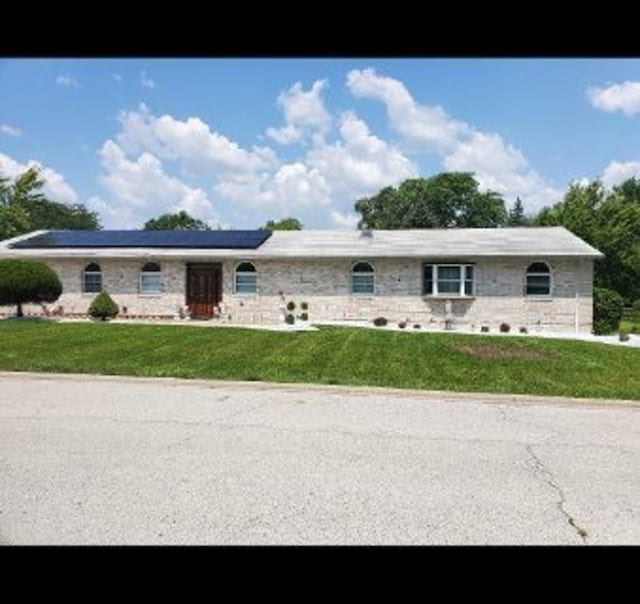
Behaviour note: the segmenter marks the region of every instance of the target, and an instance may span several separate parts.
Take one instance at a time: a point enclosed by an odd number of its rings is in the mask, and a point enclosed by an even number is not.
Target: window
[[[359,262],[352,267],[352,294],[374,294],[374,269],[368,262]]]
[[[86,293],[94,293],[102,291],[102,274],[100,266],[95,263],[91,263],[85,267],[82,277],[82,291]]]
[[[238,294],[253,294],[257,293],[257,274],[255,266],[250,262],[243,262],[236,267],[235,274],[235,292]]]
[[[148,262],[142,267],[140,275],[140,293],[145,294],[157,294],[163,292],[162,274],[160,264],[153,262]]]
[[[423,294],[430,296],[474,296],[474,266],[467,264],[425,264],[423,268]]]
[[[550,270],[547,264],[543,262],[537,262],[532,264],[527,268],[525,292],[526,296],[551,296],[551,275]]]

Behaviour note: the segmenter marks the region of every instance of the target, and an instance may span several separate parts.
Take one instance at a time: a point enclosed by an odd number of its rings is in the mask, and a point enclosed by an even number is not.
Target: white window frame
[[[545,261],[538,260],[529,263],[525,269],[524,290],[524,297],[530,299],[548,299],[553,297],[553,270],[550,264]],[[549,278],[549,290],[547,294],[542,294],[538,293],[534,294],[529,294],[527,290],[528,288],[528,276],[540,277],[543,276]],[[529,272],[528,268],[534,264],[543,264],[547,266],[549,272]]]
[[[350,289],[351,295],[361,297],[370,297],[375,296],[376,288],[376,270],[374,264],[366,260],[359,260],[351,265],[350,281]],[[354,275],[363,276],[363,275],[371,277],[372,288],[371,292],[354,292]],[[355,267],[360,264],[366,264],[371,267],[372,271],[370,272],[354,272]]]
[[[425,284],[424,274],[426,266],[432,266],[432,277],[433,289],[431,293],[424,293],[423,296],[428,297],[439,297],[444,298],[448,297],[463,298],[468,298],[475,297],[476,287],[476,265],[472,263],[444,263],[424,262],[422,265],[422,272],[423,290]],[[439,292],[438,288],[439,274],[439,268],[460,268],[460,284],[458,292]],[[473,269],[473,277],[471,280],[471,294],[465,293],[465,285],[467,281],[466,274],[468,266]],[[450,278],[446,281],[453,281]]]
[[[257,268],[254,262],[246,260],[237,263],[234,269],[234,279],[233,277],[234,294],[240,296],[254,296],[258,294],[258,273]],[[239,276],[250,276],[254,277],[255,281],[255,290],[251,292],[242,292],[238,291],[238,287],[237,278]],[[254,271],[238,271],[238,267],[244,264],[250,264],[254,267]]]
[[[140,268],[139,283],[139,293],[143,296],[156,296],[164,293],[164,284],[162,266],[159,262],[148,261]],[[148,277],[150,276],[159,276],[159,289],[151,291],[145,291],[143,285],[144,277]],[[160,267],[160,271],[143,271],[144,267],[149,264],[154,264]]]
[[[92,262],[85,266],[82,272],[82,293],[87,294],[94,294],[101,293],[104,289],[103,271],[101,267],[98,263]],[[87,290],[86,285],[86,276],[96,276],[96,275],[100,277],[100,289],[97,291],[91,291]],[[98,266],[100,270],[96,271],[87,271],[86,268],[92,265]]]

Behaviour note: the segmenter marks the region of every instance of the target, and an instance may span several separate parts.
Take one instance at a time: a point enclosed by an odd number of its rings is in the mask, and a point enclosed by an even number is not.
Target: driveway
[[[174,380],[13,374],[0,374],[0,544],[640,544],[640,406],[586,403],[518,397],[422,393],[336,387],[313,387]]]

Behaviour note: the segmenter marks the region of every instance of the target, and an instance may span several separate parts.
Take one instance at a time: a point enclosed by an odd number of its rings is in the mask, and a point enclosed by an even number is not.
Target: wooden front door
[[[214,306],[218,306],[222,298],[222,269],[220,264],[187,264],[187,282],[186,303],[189,309],[192,318],[201,319],[208,319],[214,317]]]

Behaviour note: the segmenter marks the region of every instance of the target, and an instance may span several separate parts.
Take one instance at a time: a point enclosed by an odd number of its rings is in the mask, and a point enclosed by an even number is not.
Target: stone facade
[[[350,293],[353,261],[348,259],[282,260],[261,259],[252,261],[257,269],[258,293],[252,295],[234,294],[234,269],[241,259],[223,261],[222,316],[233,323],[276,323],[283,320],[283,307],[290,299],[297,303],[296,315],[300,313],[300,302],[308,302],[309,321],[354,320],[369,320],[384,315],[391,323],[406,319],[410,324],[419,323],[424,328],[443,328],[446,315],[445,299],[422,297],[422,265],[429,259],[379,259],[366,259],[375,269],[375,295],[354,295]],[[523,296],[526,267],[537,259],[514,258],[510,259],[480,259],[475,262],[475,296],[463,299],[452,299],[449,309],[453,319],[453,328],[460,326],[477,330],[486,325],[494,332],[505,321],[514,332],[524,326],[530,331],[573,331],[590,332],[592,328],[592,284],[593,260],[583,258],[572,259],[562,258],[545,260],[551,269],[552,297],[538,299]],[[178,317],[180,309],[185,306],[186,261],[146,258],[138,260],[102,259],[98,261],[103,271],[103,286],[127,314],[137,316]],[[90,261],[61,259],[47,261],[61,276],[64,292],[58,303],[66,315],[84,315],[95,294],[81,293],[82,268]],[[140,295],[140,268],[149,260],[159,261],[166,290],[162,295]]]

